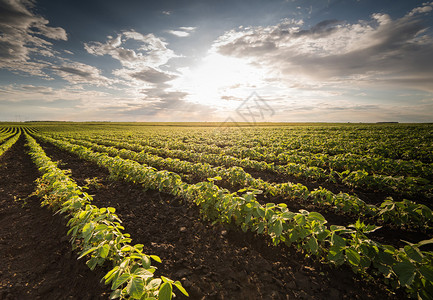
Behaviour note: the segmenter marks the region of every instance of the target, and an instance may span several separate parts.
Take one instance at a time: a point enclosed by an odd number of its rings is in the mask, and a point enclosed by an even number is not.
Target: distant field
[[[70,229],[76,236],[77,251],[92,269],[100,265],[112,274],[106,278],[110,288],[121,297],[157,295],[162,299],[173,291],[183,300],[182,285],[193,299],[207,298],[212,299],[260,299],[273,294],[273,299],[300,298],[322,299],[327,298],[403,298],[407,295],[427,299],[433,296],[433,134],[433,124],[258,123],[253,126],[243,123],[182,123],[30,122],[26,123],[0,123],[0,153],[2,159],[13,161],[13,155],[28,152],[44,177],[36,188],[37,199],[55,210],[63,208],[68,217],[76,220],[82,214],[82,227]],[[99,208],[114,206],[126,232],[131,233],[132,242],[127,239],[121,242],[108,233],[98,235],[97,228],[104,218],[84,219],[85,213],[91,215],[90,201]],[[58,164],[50,167],[45,155]],[[5,196],[3,203],[17,203]],[[71,171],[57,173],[58,168]],[[154,266],[159,269],[152,275]]]

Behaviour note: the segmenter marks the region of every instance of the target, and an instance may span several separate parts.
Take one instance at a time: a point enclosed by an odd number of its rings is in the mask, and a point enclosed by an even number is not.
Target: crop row
[[[317,154],[326,154],[330,155],[347,154],[366,155],[393,159],[418,160],[428,163],[433,163],[431,154],[433,150],[432,145],[433,137],[430,125],[404,126],[374,126],[368,125],[356,127],[340,125],[332,128],[325,126],[316,126],[312,127],[302,126],[296,126],[272,128],[229,128],[222,130],[216,128],[208,130],[176,130],[176,134],[169,130],[159,130],[150,136],[155,146],[160,141],[172,142],[171,140],[187,144],[209,145],[224,149],[235,147],[238,148],[268,150],[277,155],[282,152],[293,150],[297,152],[303,152]],[[147,132],[137,130],[132,132],[133,136],[141,138],[149,137]]]
[[[347,124],[331,125],[295,126],[291,125],[287,126],[227,128],[192,127],[144,126],[116,126],[112,124],[109,131],[105,130],[106,126],[93,126],[85,125],[56,127],[58,126],[49,126],[59,133],[84,132],[101,133],[101,132],[147,140],[151,142],[153,146],[160,147],[162,143],[169,143],[173,142],[188,145],[195,144],[202,146],[209,145],[216,148],[226,149],[236,147],[236,148],[268,150],[278,155],[282,151],[313,154],[327,154],[331,156],[341,154],[352,154],[367,157],[379,157],[400,160],[416,160],[429,164],[433,163],[433,142],[432,125],[427,124],[409,125],[374,125],[370,124],[360,125]],[[417,174],[406,174],[411,177]]]
[[[16,132],[17,134],[17,128],[13,127],[3,127],[1,128],[0,129],[0,136],[11,135],[15,134]]]
[[[208,153],[198,153],[189,151],[177,150],[173,150],[148,146],[143,146],[137,143],[119,142],[98,138],[90,139],[82,136],[81,139],[93,141],[103,145],[112,146],[138,151],[145,151],[153,154],[197,162],[207,163],[215,165],[223,165],[227,167],[236,166],[285,175],[289,175],[299,178],[333,182],[340,182],[350,187],[369,189],[392,193],[397,193],[407,197],[413,197],[420,196],[428,198],[433,198],[433,185],[429,180],[419,177],[395,177],[377,174],[369,174],[366,170],[347,171],[339,172],[332,169],[328,171],[322,168],[299,163],[288,163],[284,165],[275,165],[262,160],[255,160],[248,158],[239,158],[228,155]],[[253,148],[248,151],[255,151]],[[433,167],[428,170],[433,170]]]
[[[143,244],[132,245],[130,235],[122,232],[124,229],[119,218],[115,213],[115,209],[111,207],[101,208],[91,205],[92,197],[86,193],[63,171],[56,166],[32,137],[26,134],[27,145],[30,149],[29,153],[42,174],[35,194],[43,198],[42,204],[62,213],[66,213],[69,217],[68,225],[70,229],[67,234],[72,235],[71,242],[74,247],[79,247],[81,251],[79,258],[87,257],[87,264],[92,271],[97,265],[101,265],[108,261],[112,261],[113,267],[104,277],[105,284],[111,284],[112,293],[110,299],[120,298],[141,299],[171,299],[173,285],[187,296],[186,292],[178,281],[174,282],[166,277],[155,278],[153,274],[156,269],[151,263],[151,259],[161,262],[159,257],[152,255],[147,255],[142,252]]]
[[[217,222],[226,223],[234,222],[244,230],[249,230],[270,236],[275,244],[283,242],[289,245],[294,244],[307,253],[316,255],[329,263],[337,265],[346,264],[351,266],[353,270],[367,276],[376,275],[383,275],[393,288],[405,288],[413,296],[417,296],[422,299],[430,299],[433,295],[433,253],[420,250],[422,246],[433,243],[433,239],[413,244],[408,243],[403,248],[397,249],[388,245],[383,245],[368,238],[366,234],[380,228],[374,225],[366,225],[359,221],[347,227],[332,225],[328,227],[325,219],[320,213],[301,210],[297,213],[289,211],[286,205],[269,203],[263,206],[256,199],[256,191],[249,191],[241,195],[220,188],[211,181],[194,184],[185,184],[176,173],[165,171],[159,171],[130,160],[117,157],[111,157],[106,154],[94,152],[84,147],[38,135],[42,139],[51,143],[64,150],[68,151],[108,169],[112,177],[116,179],[122,179],[139,184],[148,189],[156,189],[181,197],[198,205],[204,217]]]
[[[7,141],[0,145],[0,156],[5,152],[13,145],[14,145],[19,138],[20,137],[20,133],[18,133],[16,134],[7,140]]]
[[[10,133],[6,134],[7,133],[0,135],[0,144],[11,137],[17,133]]]
[[[373,155],[346,153],[331,155],[324,153],[314,153],[302,151],[298,149],[288,149],[283,145],[251,146],[243,146],[238,144],[222,148],[215,145],[193,143],[173,140],[167,141],[158,138],[150,139],[136,137],[136,138],[129,137],[128,140],[132,140],[134,144],[138,143],[145,146],[175,150],[182,150],[190,152],[217,154],[227,156],[232,156],[236,158],[263,161],[270,163],[283,164],[301,164],[311,167],[316,167],[326,169],[330,169],[341,172],[346,171],[363,170],[369,173],[380,175],[414,177],[419,177],[431,180],[433,177],[433,169],[432,164],[423,163],[417,160],[396,160]],[[107,135],[107,138],[114,141],[125,141],[118,135]]]
[[[67,141],[84,146],[96,151],[107,153],[112,156],[117,156],[149,165],[156,168],[168,168],[175,172],[192,174],[199,177],[204,180],[210,177],[220,177],[225,181],[234,186],[250,187],[261,190],[266,194],[274,196],[288,197],[292,199],[300,199],[322,205],[332,205],[338,210],[348,213],[369,217],[374,217],[380,220],[401,226],[416,226],[420,228],[429,228],[433,222],[433,213],[431,209],[424,205],[407,200],[399,201],[394,201],[390,198],[386,199],[380,206],[370,205],[361,200],[356,196],[345,193],[335,194],[324,188],[317,189],[313,191],[309,191],[307,187],[301,184],[286,183],[274,184],[253,177],[240,167],[231,167],[227,169],[222,167],[214,167],[206,163],[194,163],[168,158],[164,158],[150,154],[144,150],[139,153],[125,149],[119,149],[105,146],[90,142],[71,139]]]

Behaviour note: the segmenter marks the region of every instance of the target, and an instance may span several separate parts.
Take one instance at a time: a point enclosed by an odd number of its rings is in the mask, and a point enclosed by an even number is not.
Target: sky
[[[0,0],[0,121],[52,120],[57,121],[169,121],[298,122],[433,122],[433,2],[410,0],[223,0],[124,1],[102,0]]]

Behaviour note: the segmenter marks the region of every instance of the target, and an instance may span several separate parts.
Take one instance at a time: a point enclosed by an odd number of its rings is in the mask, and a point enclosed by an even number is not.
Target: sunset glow
[[[336,1],[239,1],[236,5],[229,1],[193,1],[183,4],[177,1],[163,1],[156,3],[132,1],[125,5],[115,1],[105,1],[103,7],[92,1],[88,3],[15,0],[1,0],[4,16],[0,21],[0,121],[42,120],[167,121],[222,121],[253,93],[260,95],[277,113],[264,121],[305,122],[375,122],[379,121],[432,122],[433,108],[433,2],[352,0]]]

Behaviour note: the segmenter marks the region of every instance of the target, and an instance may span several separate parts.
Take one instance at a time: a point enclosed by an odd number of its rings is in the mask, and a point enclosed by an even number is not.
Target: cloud
[[[41,62],[33,58],[36,56],[49,57],[54,56],[55,52],[52,48],[52,42],[48,40],[67,40],[67,35],[65,29],[58,27],[48,27],[49,21],[31,11],[34,6],[32,1],[22,0],[0,0],[0,68],[27,73],[32,75],[48,77],[43,71],[43,68],[47,67],[48,62]]]
[[[105,77],[100,74],[100,70],[93,66],[92,66],[77,62],[72,63],[66,63],[60,66],[53,66],[52,68],[60,77],[69,82],[73,84],[91,84],[99,86],[108,86],[113,81]]]
[[[141,71],[128,74],[132,77],[136,79],[144,81],[149,83],[158,84],[164,83],[168,81],[172,80],[177,77],[177,76],[150,67],[148,68],[142,69]]]
[[[212,51],[228,56],[232,56],[244,59],[268,72],[269,77],[278,78],[280,82],[290,84],[313,80],[321,84],[352,83],[370,85],[376,85],[380,82],[389,86],[419,89],[433,92],[433,39],[428,33],[422,18],[418,17],[419,12],[430,12],[431,3],[414,9],[404,17],[393,20],[388,14],[373,14],[370,20],[362,21],[352,24],[335,20],[325,20],[308,29],[302,29],[303,21],[285,20],[273,26],[261,27],[250,27],[229,31],[219,37],[213,45]]]
[[[177,30],[168,30],[167,32],[178,37],[186,37],[190,35],[191,33],[195,31],[196,27],[179,27],[179,29]]]
[[[25,100],[17,101],[3,100],[1,104],[2,107],[5,108],[9,107],[12,108],[16,107],[18,103],[22,107],[24,107],[29,110],[25,112],[26,114],[35,109],[35,108],[45,110],[43,109],[64,108],[62,109],[70,108],[74,108],[81,104],[82,100],[71,100],[57,99],[52,101],[44,100]]]
[[[411,12],[408,13],[408,16],[412,16],[416,14],[428,13],[432,11],[433,9],[433,2],[429,3],[423,3],[423,6],[414,8]]]
[[[157,67],[166,64],[170,58],[177,57],[172,50],[167,48],[167,44],[162,40],[152,34],[143,35],[143,34],[133,31],[125,31],[115,37],[108,36],[106,43],[94,42],[85,43],[85,48],[88,53],[98,56],[109,55],[120,62],[125,67],[133,69],[145,67]],[[137,49],[129,49],[122,46],[129,40],[133,40],[138,42],[142,45]]]
[[[143,102],[145,107],[151,107],[155,103],[159,103],[160,107],[169,103],[175,103],[185,97],[186,93],[172,89],[170,82],[179,76],[163,69],[171,58],[178,57],[172,50],[168,48],[166,43],[161,39],[152,34],[144,35],[135,31],[124,31],[115,37],[109,36],[105,43],[97,42],[86,43],[85,48],[87,52],[95,55],[109,55],[121,63],[122,68],[114,70],[111,73],[118,78],[120,83],[126,86],[129,91],[130,95]],[[138,46],[128,48],[128,41],[138,42]],[[192,31],[195,28],[189,27],[183,29]],[[80,74],[84,77],[88,74]]]
[[[45,95],[50,95],[54,94],[53,88],[44,86],[25,85],[22,85],[21,88],[23,91],[31,93],[39,93]]]
[[[183,99],[187,94],[182,92],[160,92],[156,90],[147,91],[148,95],[146,96],[149,98],[159,99],[160,100],[149,102],[142,102],[141,104],[133,105],[128,108],[118,109],[116,111],[123,119],[126,118],[130,119],[133,116],[134,120],[149,121],[217,121],[212,116],[216,114],[216,109],[200,104],[188,102]]]
[[[190,33],[185,31],[175,30],[168,30],[167,32],[178,37],[186,37],[190,35]]]

